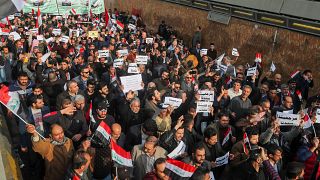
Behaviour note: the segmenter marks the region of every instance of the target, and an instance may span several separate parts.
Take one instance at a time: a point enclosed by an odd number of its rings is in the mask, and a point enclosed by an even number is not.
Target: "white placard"
[[[180,142],[176,148],[169,154],[167,156],[170,158],[174,159],[179,156],[185,152],[186,146],[184,142],[182,141],[180,141]]]
[[[62,36],[60,40],[61,42],[68,43],[69,39],[69,37],[67,36]]]
[[[216,58],[215,60],[217,65],[220,65],[221,64],[223,59],[225,55],[225,53],[223,53],[223,54]]]
[[[320,109],[317,109],[316,114],[316,123],[320,123]]]
[[[19,17],[21,17],[21,13],[19,12],[18,12],[14,14],[14,16]]]
[[[214,100],[214,91],[204,90],[199,90],[198,92],[200,96],[200,101],[213,102]]]
[[[136,26],[132,24],[128,24],[128,29],[134,30],[135,31],[136,30]]]
[[[181,105],[182,101],[182,99],[178,98],[169,97],[165,97],[164,103],[164,107],[167,106],[171,105],[172,106],[175,108],[177,108]]]
[[[128,49],[124,49],[122,50],[118,50],[118,54],[119,53],[121,57],[128,55]]]
[[[34,34],[38,34],[38,28],[32,28],[34,29],[30,29],[29,31]]]
[[[109,50],[98,50],[98,51],[99,56],[98,54],[99,58],[105,57],[109,57]]]
[[[142,84],[142,79],[141,74],[135,74],[137,75],[125,76],[120,77],[121,82],[122,86],[123,84],[124,90],[123,90],[125,93],[131,90],[134,91],[143,89]]]
[[[277,115],[276,113],[278,120],[279,118],[280,126],[299,126],[300,122],[300,115],[294,114],[290,114],[281,112],[277,112]]]
[[[61,34],[61,29],[53,29],[52,32],[55,36],[57,36]]]
[[[129,63],[128,68],[128,73],[132,73],[135,74],[140,73],[138,67],[137,68],[137,63]]]
[[[114,67],[118,68],[122,66],[124,61],[122,58],[118,58],[120,59],[115,59],[113,63],[113,67]]]
[[[41,57],[41,61],[44,62],[50,57],[51,53],[52,52],[49,52],[45,54]]]
[[[8,35],[11,36],[13,36],[14,40],[15,41],[21,39],[21,36],[16,32],[12,32]]]
[[[45,39],[45,40],[47,44],[48,44],[54,40],[54,39],[55,38],[51,37],[47,39]]]
[[[76,37],[79,37],[80,33],[80,31],[79,30],[69,29],[69,37],[72,37],[73,32],[76,32]]]
[[[226,72],[228,68],[227,66],[221,64],[217,66],[219,67],[218,68],[224,72]]]
[[[197,102],[196,112],[198,113],[203,112],[208,112],[206,113],[210,112],[210,108],[212,107],[212,102],[200,101]]]
[[[252,67],[248,69],[247,72],[247,76],[252,76],[256,74],[257,68],[258,67]]]
[[[138,55],[136,57],[136,63],[139,64],[147,64],[148,60],[148,56]]]
[[[146,44],[152,44],[153,42],[153,38],[146,38]]]
[[[281,113],[292,114],[293,114],[293,108],[292,110],[284,111]]]
[[[43,35],[37,35],[37,40],[41,41],[45,40],[44,39]]]
[[[239,55],[239,53],[237,49],[235,48],[233,48],[232,51],[232,55],[238,57]]]
[[[207,55],[208,49],[201,49],[200,51],[202,55]]]
[[[217,167],[227,164],[228,164],[229,156],[229,152],[227,153],[223,156],[216,158],[216,162],[215,163]]]

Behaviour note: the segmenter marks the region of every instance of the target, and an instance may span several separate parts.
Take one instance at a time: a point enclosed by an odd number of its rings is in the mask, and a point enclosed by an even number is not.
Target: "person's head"
[[[290,94],[289,87],[287,84],[282,84],[281,87],[281,93],[284,95],[289,95]]]
[[[168,175],[165,174],[166,164],[166,159],[164,158],[158,158],[155,162],[153,166],[154,168],[154,172],[155,172],[158,179],[164,180],[168,179]]]
[[[82,68],[81,71],[81,77],[86,79],[89,78],[90,74],[89,75],[90,71],[89,68],[86,66]]]
[[[85,99],[83,95],[77,94],[75,97],[74,101],[75,105],[76,108],[80,110],[83,110],[85,106]]]
[[[265,101],[264,99],[261,103],[261,107],[263,112],[266,112],[270,110],[270,102],[267,98]]]
[[[142,128],[143,133],[148,135],[151,136],[155,134],[158,130],[158,128],[156,122],[152,119],[148,119],[143,123]]]
[[[60,66],[63,71],[64,70],[68,70],[69,66],[69,65],[68,61],[64,60],[60,63]]]
[[[252,127],[248,127],[246,130],[249,140],[251,145],[257,145],[259,141],[259,132],[254,126]]]
[[[196,162],[194,163],[201,164],[204,162],[205,158],[205,149],[203,145],[199,144],[198,143],[195,147],[194,153],[192,153],[193,159]]]
[[[260,92],[263,94],[266,94],[269,90],[269,85],[266,83],[262,83],[260,88]]]
[[[22,86],[27,86],[29,82],[29,80],[28,76],[26,72],[21,72],[18,74],[17,81],[18,79],[18,84]]]
[[[182,126],[178,128],[175,132],[174,136],[175,140],[180,141],[183,139],[184,135],[184,127]]]
[[[275,163],[277,163],[282,157],[282,151],[281,147],[275,144],[269,144],[267,147],[267,152],[268,158],[274,162]]]
[[[274,87],[270,89],[268,93],[268,96],[272,99],[276,98],[277,96],[277,92],[276,87],[275,89]]]
[[[229,126],[230,118],[229,120],[229,115],[227,113],[221,112],[218,114],[219,123],[221,127],[226,128]]]
[[[168,80],[169,76],[169,72],[165,70],[163,71],[162,71],[161,75],[161,79],[164,80]]]
[[[194,172],[190,178],[190,180],[208,180],[212,179],[210,177],[210,170],[208,168],[204,167],[198,167],[195,172]]]
[[[87,82],[87,89],[86,87],[87,92],[92,93],[96,92],[95,91],[95,89],[96,83],[94,79],[89,79]]]
[[[79,89],[78,84],[75,80],[72,80],[68,81],[66,85],[67,87],[67,89],[70,93],[77,94]]]
[[[188,114],[192,115],[193,118],[195,118],[196,114],[197,116],[196,107],[194,106],[190,106],[188,110]]]
[[[154,136],[150,136],[148,137],[147,137],[145,142],[144,145],[144,151],[147,155],[152,156],[154,155],[158,141],[158,139]]]
[[[32,89],[33,94],[36,95],[41,95],[43,93],[43,89],[41,85],[37,84],[38,85],[35,85]]]
[[[248,98],[252,91],[252,89],[249,85],[245,85],[243,88],[242,93],[242,98],[246,99],[247,98]]]
[[[187,73],[185,77],[185,82],[189,84],[192,82],[192,75],[188,73]]]
[[[282,78],[281,74],[278,74],[278,73],[274,75],[274,80],[276,84],[280,85],[282,80]]]
[[[33,109],[40,109],[44,107],[44,105],[43,96],[41,95],[32,95],[30,98],[30,103]]]
[[[233,90],[235,91],[239,91],[241,88],[241,81],[239,80],[235,80],[234,84],[233,85]]]
[[[213,50],[215,49],[215,44],[214,43],[210,43],[210,49]]]
[[[303,76],[305,80],[311,80],[312,78],[312,71],[310,70],[306,70],[303,72]]]
[[[244,80],[244,74],[242,73],[237,73],[236,75],[236,79],[242,81]]]
[[[107,109],[108,111],[109,104],[106,103],[108,102],[102,101],[98,103],[97,110],[97,114],[99,118],[105,118],[107,114]]]
[[[88,153],[81,149],[78,149],[80,150],[76,151],[73,157],[73,163],[72,165],[74,170],[77,170],[78,173],[82,173],[86,171],[89,166],[91,161],[91,157]]]
[[[173,86],[173,91],[175,92],[179,92],[181,88],[181,86],[180,82],[175,82]]]
[[[285,96],[284,98],[283,105],[285,108],[290,109],[292,108],[293,104],[293,100],[291,96]]]
[[[262,149],[258,148],[260,149],[254,149],[250,150],[249,155],[248,161],[251,163],[253,163],[251,164],[258,167],[262,167],[261,166],[263,162],[263,160],[261,156]]]
[[[214,146],[217,142],[218,141],[217,136],[217,131],[216,133],[215,129],[208,127],[210,128],[206,128],[204,132],[204,139],[206,143],[210,146]]]
[[[161,100],[161,95],[159,91],[155,88],[154,89],[150,89],[148,92],[148,100],[151,100],[156,102],[160,102]]]
[[[121,127],[121,125],[117,123],[113,123],[115,124],[112,124],[111,129],[111,138],[115,141],[116,141],[120,138],[122,130]]]
[[[4,54],[8,54],[9,52],[9,48],[6,46],[2,48]]]
[[[108,85],[106,82],[100,82],[98,86],[98,90],[100,94],[105,96],[109,94],[109,90]]]
[[[133,111],[131,112],[138,113],[139,113],[140,109],[140,100],[138,98],[134,98],[131,102],[130,105],[130,109]]]
[[[116,72],[116,70],[114,66],[112,65],[110,65],[108,69],[110,75],[114,75]]]
[[[305,167],[303,163],[297,162],[289,162],[287,165],[286,178],[289,180],[302,180],[304,175],[304,171]]]
[[[51,139],[54,141],[61,143],[63,142],[65,137],[64,134],[63,128],[59,125],[57,124],[53,124],[52,126],[51,124],[50,131],[51,132],[50,135]]]

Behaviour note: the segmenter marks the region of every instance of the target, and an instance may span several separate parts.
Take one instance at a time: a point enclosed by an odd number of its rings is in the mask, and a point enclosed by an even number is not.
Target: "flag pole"
[[[117,166],[115,167],[116,169],[116,180],[120,179],[118,177],[118,173]]]
[[[317,136],[314,125],[312,124],[314,123],[311,123],[314,133],[315,137],[317,137]]]
[[[10,110],[10,109],[6,104],[1,101],[0,102],[2,104],[16,116],[24,123],[27,125],[31,124],[27,122],[15,112]],[[43,139],[45,139],[45,137],[41,135],[38,131],[35,130],[36,133]]]

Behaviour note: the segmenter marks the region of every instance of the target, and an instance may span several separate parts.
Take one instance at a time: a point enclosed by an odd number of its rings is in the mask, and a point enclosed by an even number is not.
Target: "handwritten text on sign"
[[[277,112],[277,118],[279,119],[280,125],[281,126],[298,126],[300,123],[300,115],[294,114],[290,114],[281,112]]]
[[[216,165],[217,166],[221,166],[227,164],[228,164],[229,154],[229,152],[227,153],[223,156],[216,158],[216,163],[215,161]]]
[[[147,64],[148,58],[148,56],[138,55],[136,57],[136,63],[139,64]]]
[[[141,86],[142,79],[141,74],[136,74],[138,75],[124,76],[120,77],[121,82],[122,86],[123,84],[124,90],[123,90],[125,93],[131,90],[134,91],[143,89],[142,84]]]
[[[198,92],[200,96],[200,101],[208,101],[213,102],[214,100],[214,91],[205,90],[201,90]]]
[[[182,99],[170,97],[165,97],[164,105],[170,105],[174,107],[174,108],[178,108],[181,104],[182,103]]]
[[[247,72],[247,76],[252,76],[256,74],[257,68],[258,67],[252,67],[248,69]]]
[[[198,113],[201,112],[210,112],[210,108],[212,107],[212,102],[198,101],[197,104],[196,112]]]

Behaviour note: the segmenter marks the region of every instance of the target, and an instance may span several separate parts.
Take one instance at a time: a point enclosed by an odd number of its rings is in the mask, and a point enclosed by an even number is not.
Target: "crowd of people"
[[[148,29],[140,16],[109,9],[109,17],[103,14],[90,17],[86,15],[72,15],[65,17],[50,15],[42,15],[43,22],[38,33],[33,33],[28,30],[36,28],[36,15],[29,13],[16,17],[3,27],[2,31],[16,32],[21,37],[16,39],[16,35],[1,34],[0,81],[2,90],[8,88],[9,92],[18,94],[20,101],[20,107],[17,113],[27,124],[2,105],[2,113],[6,120],[11,137],[14,155],[18,162],[24,179],[44,179],[48,180],[77,179],[85,180],[92,179],[126,179],[149,180],[188,179],[200,180],[213,178],[217,179],[238,180],[320,179],[319,158],[319,129],[317,111],[320,106],[320,90],[315,96],[309,96],[309,88],[313,87],[312,72],[308,69],[295,73],[287,82],[282,78],[282,74],[291,72],[263,71],[263,61],[252,59],[251,63],[246,64],[226,49],[225,56],[221,57],[222,52],[217,51],[214,42],[208,48],[202,45],[201,27],[197,27],[191,43],[187,45],[174,29],[162,21],[157,32]],[[136,63],[136,55],[147,56],[147,64],[137,64],[138,73],[142,76],[141,89],[125,91],[120,77],[134,75],[128,72],[129,63]],[[183,151],[172,158],[197,168],[191,177],[182,177],[167,168],[168,157],[180,144],[184,145]],[[110,141],[114,142],[125,150],[131,153],[133,167],[122,166],[113,161]],[[209,91],[214,94],[207,112],[199,112],[198,103],[203,100],[200,91]],[[279,112],[296,114],[300,117],[298,123],[284,126],[282,122],[277,116]],[[111,138],[109,142],[104,142],[97,134],[100,122],[107,124],[110,129]],[[182,103],[178,106],[164,103],[166,97],[180,99]],[[217,158],[224,156],[228,152],[228,162],[222,165],[217,163]],[[257,67],[256,72],[247,77],[247,70],[251,67]],[[88,31],[98,31],[98,37],[88,37]],[[98,50],[108,50],[108,56],[101,57]],[[115,65],[113,61],[123,59],[123,64]],[[54,29],[61,29],[61,34],[52,33]],[[62,41],[62,36],[69,36],[68,41]]]

